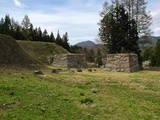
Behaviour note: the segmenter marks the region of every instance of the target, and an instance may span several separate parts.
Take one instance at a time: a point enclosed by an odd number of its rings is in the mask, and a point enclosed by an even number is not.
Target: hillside
[[[54,43],[43,42],[39,42],[25,41],[17,41],[20,46],[31,56],[36,59],[42,62],[43,63],[49,63],[49,58],[54,56],[56,54],[64,54],[69,52],[60,46]]]
[[[41,64],[39,63],[25,52],[17,43],[16,40],[9,36],[4,35],[0,34],[0,66],[4,66],[9,67],[9,66],[22,67],[37,67]]]

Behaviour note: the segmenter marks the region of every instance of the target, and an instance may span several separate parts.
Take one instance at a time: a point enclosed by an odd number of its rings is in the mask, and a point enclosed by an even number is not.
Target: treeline
[[[17,40],[27,40],[34,41],[49,42],[53,42],[59,45],[68,50],[70,50],[70,47],[68,41],[69,41],[68,37],[68,33],[66,32],[62,37],[59,32],[59,30],[56,37],[55,37],[52,31],[49,35],[48,32],[46,29],[43,32],[40,27],[34,27],[32,23],[31,23],[29,18],[26,14],[25,16],[21,23],[21,25],[12,18],[11,19],[9,15],[6,15],[5,17],[0,20],[0,34],[4,34],[9,35],[16,39]]]
[[[147,47],[144,48],[142,53],[143,59],[143,61],[150,61],[150,65],[153,66],[155,66],[160,67],[160,39],[159,39],[156,44],[155,46],[151,46]]]

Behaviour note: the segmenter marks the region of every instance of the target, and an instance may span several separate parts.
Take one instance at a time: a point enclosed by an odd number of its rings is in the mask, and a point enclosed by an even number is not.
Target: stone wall
[[[66,54],[64,55],[58,55],[54,56],[53,63],[53,65],[58,66],[66,67],[73,68],[83,68],[87,67],[86,59],[85,55],[81,54]]]
[[[109,54],[107,55],[106,66],[107,70],[111,71],[120,72],[134,72],[139,70],[138,60],[138,56],[135,54]]]
[[[61,55],[55,55],[53,59],[53,64],[52,62],[53,65],[58,66],[67,67],[68,62],[67,59],[67,55],[65,54]]]
[[[87,67],[86,59],[85,55],[81,54],[74,54],[70,55],[67,55],[68,63],[68,67],[71,68],[82,68]]]

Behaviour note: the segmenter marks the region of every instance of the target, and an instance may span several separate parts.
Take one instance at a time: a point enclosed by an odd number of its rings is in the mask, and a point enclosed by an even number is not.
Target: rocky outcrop
[[[127,53],[129,54],[109,54],[107,55],[106,66],[107,70],[117,72],[134,72],[139,70],[138,57],[136,54]]]

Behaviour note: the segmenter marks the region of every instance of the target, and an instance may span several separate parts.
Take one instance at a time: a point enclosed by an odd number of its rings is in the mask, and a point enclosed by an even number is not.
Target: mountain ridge
[[[87,41],[83,41],[76,44],[74,45],[76,46],[84,48],[87,47],[94,47],[96,45],[95,42],[88,40]]]

